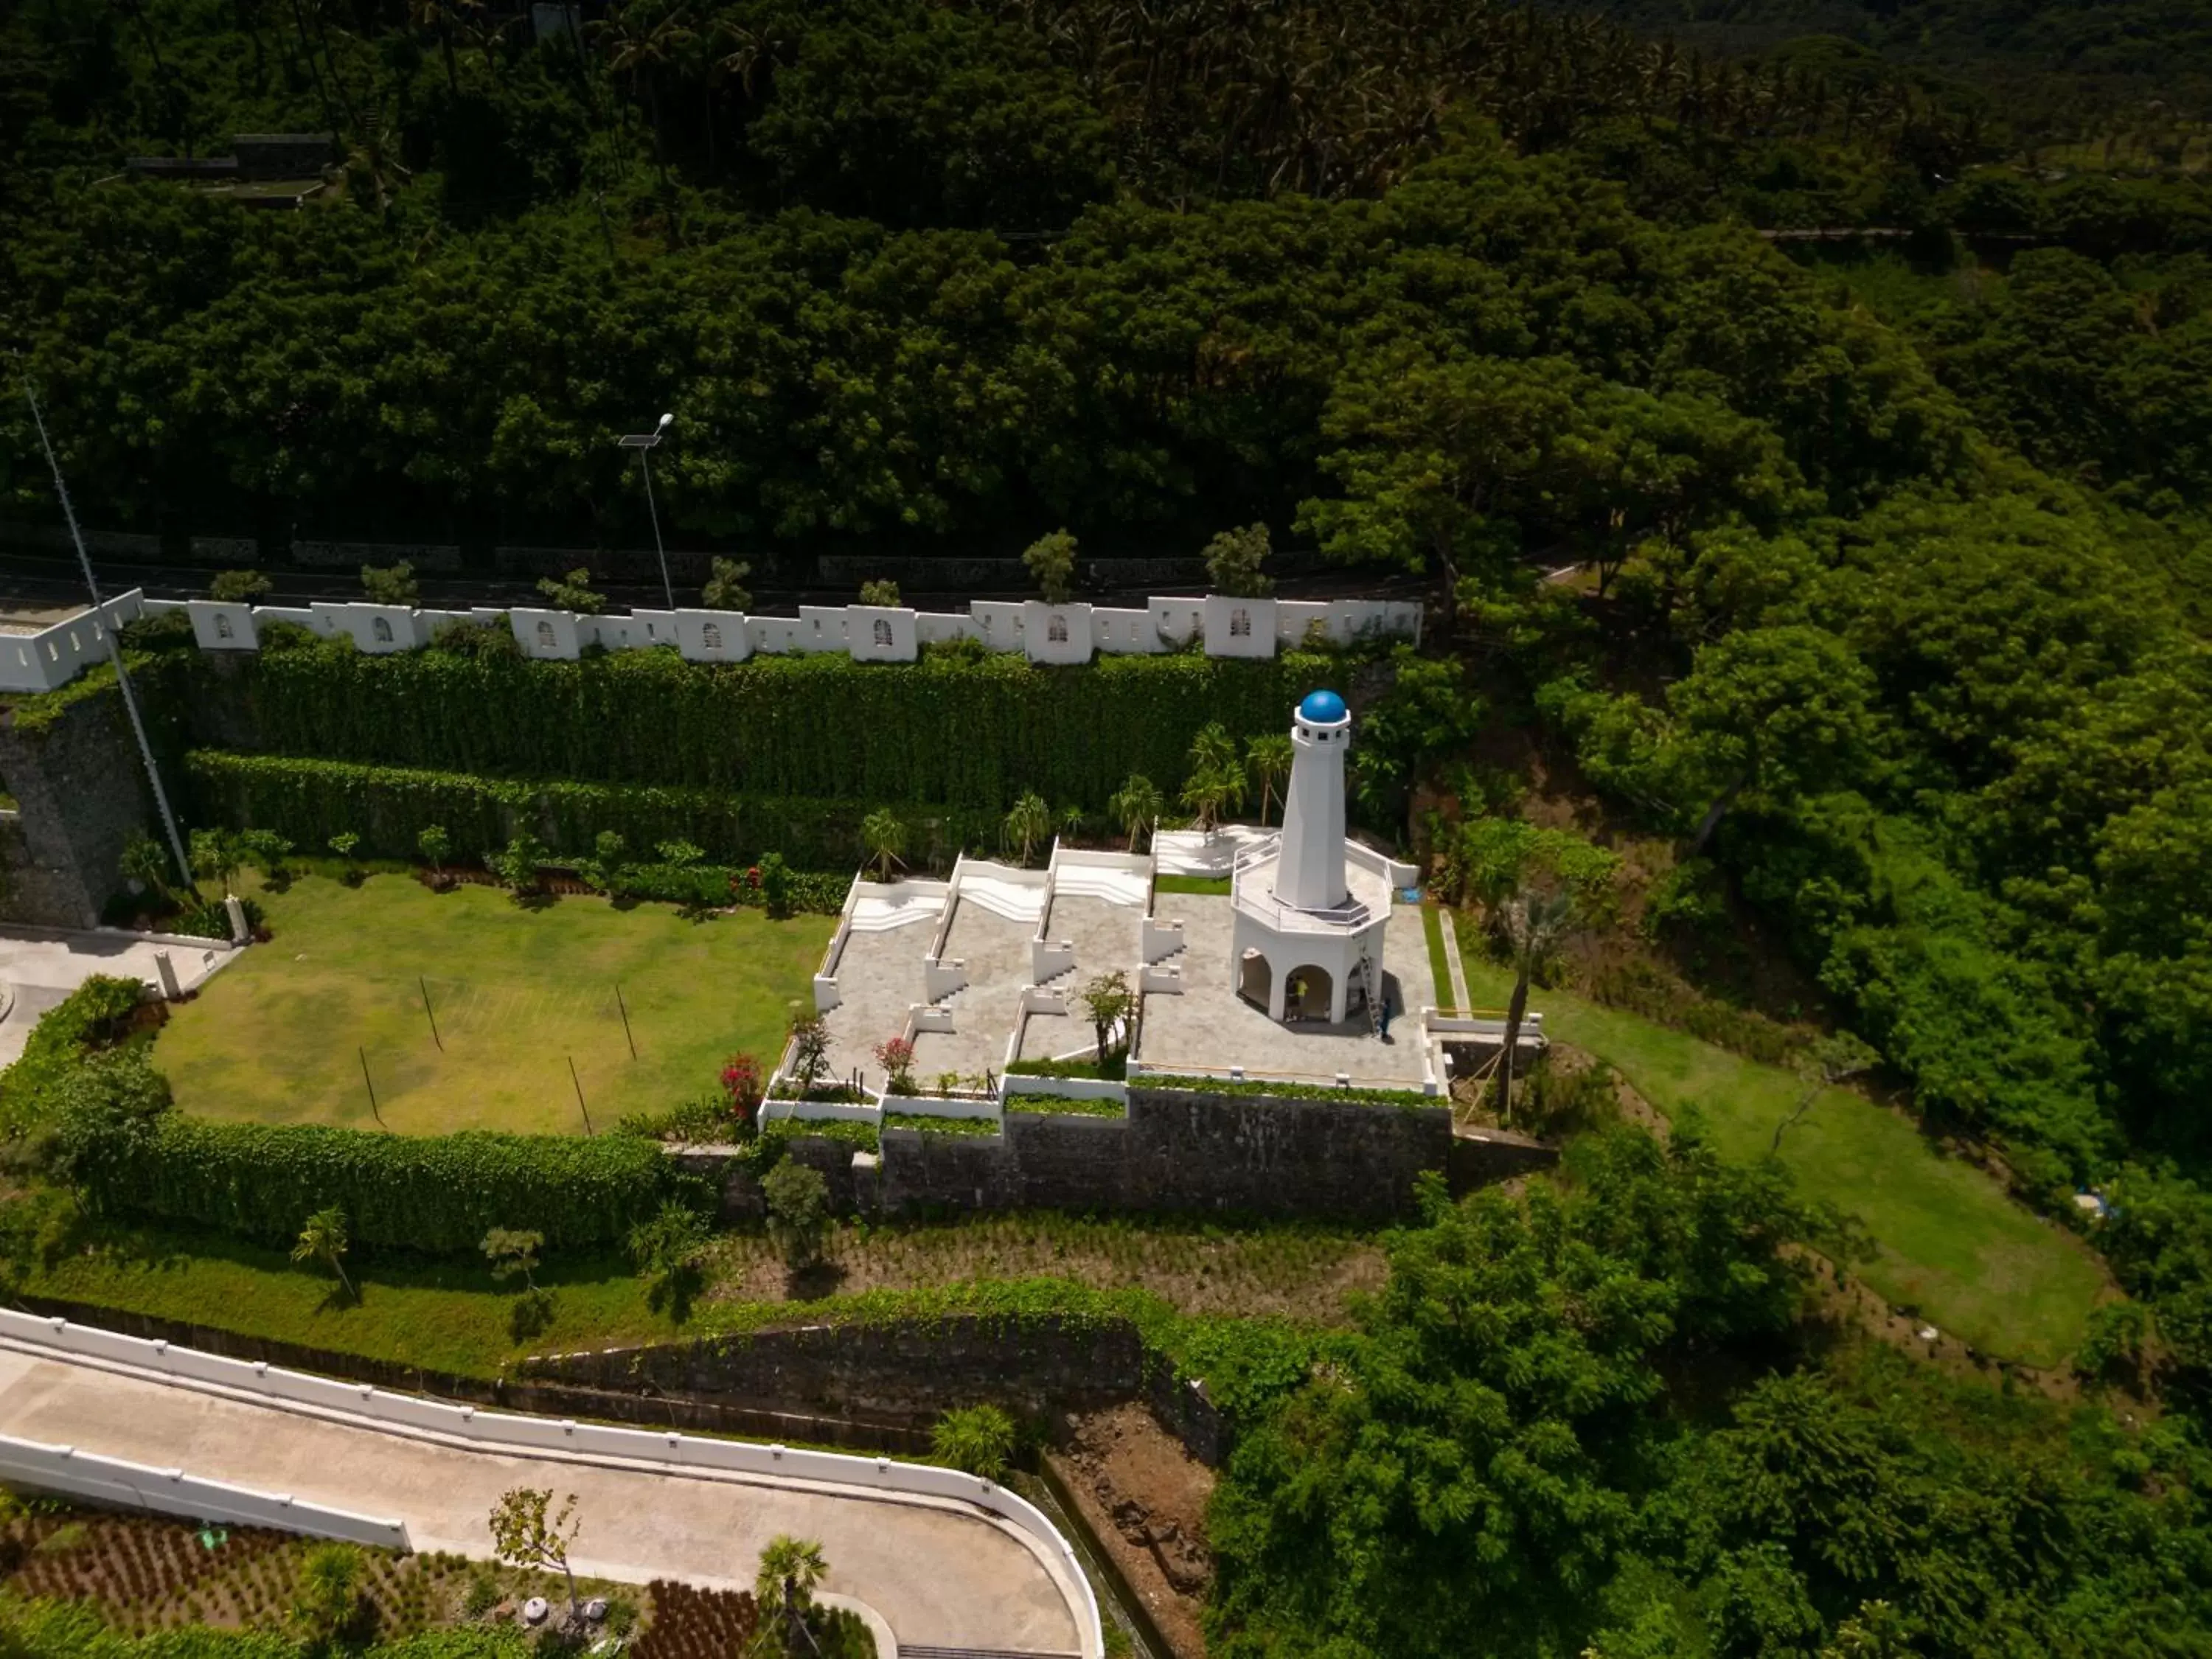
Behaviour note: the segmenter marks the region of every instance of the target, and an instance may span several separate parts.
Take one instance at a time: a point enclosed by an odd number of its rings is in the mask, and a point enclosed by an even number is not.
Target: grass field
[[[1936,1326],[1997,1357],[2046,1368],[2062,1363],[2078,1345],[2104,1277],[2088,1249],[2014,1202],[1982,1170],[1941,1153],[1904,1117],[1846,1090],[1829,1090],[1783,1141],[1781,1155],[1802,1194],[1859,1218],[1881,1250],[1858,1273],[1892,1303],[1915,1307]],[[1776,1125],[1795,1107],[1803,1087],[1793,1073],[1754,1062],[1652,1022],[1554,990],[1531,993],[1550,1036],[1598,1054],[1669,1117],[1697,1107],[1717,1147],[1729,1158],[1753,1158],[1767,1154]],[[1476,1002],[1504,1005],[1512,988],[1509,971],[1468,952],[1464,964]]]
[[[835,918],[811,915],[775,921],[750,909],[689,921],[662,904],[617,909],[603,899],[575,896],[525,910],[501,890],[471,885],[439,895],[405,876],[373,875],[356,889],[325,877],[300,878],[282,891],[256,888],[274,937],[216,975],[197,1000],[177,1009],[154,1049],[183,1109],[226,1118],[375,1127],[362,1073],[363,1051],[385,1127],[422,1133],[475,1127],[558,1133],[583,1128],[570,1060],[597,1127],[606,1128],[623,1112],[665,1109],[713,1091],[723,1058],[742,1049],[773,1066],[793,999],[805,997]],[[632,1059],[617,999],[617,984],[638,1051]],[[424,1012],[426,987],[442,1049]]]

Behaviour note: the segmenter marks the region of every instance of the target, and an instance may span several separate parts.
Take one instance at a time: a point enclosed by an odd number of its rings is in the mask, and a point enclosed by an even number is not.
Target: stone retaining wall
[[[118,886],[120,854],[134,830],[154,833],[140,759],[130,735],[119,697],[111,693],[82,698],[31,736],[17,732],[11,718],[0,718],[0,782],[17,799],[18,812],[0,818],[0,921],[72,929],[98,926],[102,908]]]
[[[1449,1168],[1452,1139],[1449,1109],[1170,1091],[1133,1085],[1124,1119],[1008,1112],[1003,1136],[956,1135],[890,1127],[882,1133],[879,1201],[885,1211],[1049,1208],[1224,1212],[1386,1220],[1410,1214],[1416,1176]]]
[[[1198,1382],[1176,1378],[1171,1364],[1148,1348],[1137,1328],[1127,1321],[1048,1315],[966,1316],[809,1326],[672,1343],[532,1358],[520,1367],[525,1385],[549,1384],[592,1394],[643,1395],[674,1407],[758,1409],[766,1401],[816,1421],[857,1420],[901,1425],[921,1434],[945,1410],[987,1401],[1030,1419],[1139,1400],[1200,1460],[1218,1466],[1230,1449],[1230,1426]]]

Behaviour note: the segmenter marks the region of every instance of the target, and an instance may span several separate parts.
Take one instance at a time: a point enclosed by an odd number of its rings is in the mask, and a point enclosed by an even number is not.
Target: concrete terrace
[[[908,1036],[915,1047],[915,1074],[926,1088],[947,1072],[972,1079],[1002,1069],[1028,1014],[1023,1056],[1056,1056],[1090,1044],[1089,1024],[1064,1012],[1091,976],[1119,969],[1138,982],[1141,923],[1152,883],[1144,859],[1057,848],[1044,871],[963,859],[949,881],[860,882],[816,985],[816,1000],[830,1034],[829,1071],[841,1081],[858,1071],[868,1085],[881,1086],[884,1073],[873,1049],[890,1036]]]
[[[1126,975],[1133,990],[1139,969],[1141,922],[1150,884],[1138,872],[1076,866],[1059,869],[1043,937],[1056,945],[1073,945],[1073,964],[1040,987],[1064,994],[1066,1012],[1035,1010],[1024,1027],[1019,1058],[1053,1059],[1091,1048],[1096,1036],[1077,1000],[1091,978],[1118,969]]]
[[[1385,939],[1382,970],[1393,1023],[1389,1037],[1377,1041],[1362,1019],[1335,1025],[1315,1023],[1279,1024],[1232,989],[1233,910],[1231,898],[1209,895],[1161,894],[1155,905],[1160,920],[1182,922],[1186,947],[1171,961],[1182,968],[1182,994],[1147,996],[1134,1059],[1141,1067],[1218,1073],[1242,1066],[1249,1079],[1295,1077],[1325,1082],[1344,1073],[1357,1085],[1419,1090],[1426,1077],[1419,1010],[1447,1003],[1449,993],[1434,986],[1418,907],[1395,905]],[[1440,1056],[1433,1062],[1437,1077],[1444,1075]]]
[[[911,1006],[924,1000],[921,963],[941,924],[951,890],[945,882],[912,881],[887,885],[860,883],[843,941],[830,967],[842,1000],[823,1016],[830,1036],[829,1070],[841,1079],[856,1071],[881,1073],[872,1049],[885,1038],[904,1030]]]
[[[1422,1028],[1421,1010],[1454,1006],[1450,988],[1434,986],[1418,908],[1395,903],[1380,964],[1393,1023],[1390,1036],[1378,1041],[1363,1017],[1341,1024],[1277,1024],[1232,988],[1235,903],[1227,895],[1157,892],[1148,859],[1056,848],[1044,871],[963,859],[948,881],[857,882],[845,925],[815,988],[830,1036],[830,1072],[879,1089],[885,1079],[873,1049],[890,1036],[906,1036],[915,1043],[915,1079],[927,1091],[945,1073],[971,1079],[1003,1070],[1010,1055],[1025,1060],[1087,1056],[1096,1038],[1078,999],[1095,975],[1120,969],[1145,996],[1133,1060],[1139,1068],[1329,1083],[1342,1076],[1356,1085],[1417,1090],[1449,1073]],[[1233,825],[1213,837],[1189,832],[1161,836],[1160,873],[1225,873],[1239,849],[1264,845],[1261,832]],[[1147,945],[1146,916],[1164,927]],[[1180,923],[1182,948],[1164,929]]]
[[[964,868],[939,959],[942,964],[959,963],[967,982],[933,1003],[950,1016],[951,1029],[921,1029],[915,1034],[916,1077],[926,1085],[947,1071],[974,1078],[1002,1067],[1012,1033],[1019,1016],[1023,990],[1033,981],[1031,944],[1046,903],[1045,886],[1009,880],[992,866]]]

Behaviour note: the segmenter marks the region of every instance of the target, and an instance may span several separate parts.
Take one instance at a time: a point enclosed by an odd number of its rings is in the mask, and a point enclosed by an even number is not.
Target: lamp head
[[[663,432],[672,424],[674,418],[672,412],[663,414],[660,417],[656,432]]]

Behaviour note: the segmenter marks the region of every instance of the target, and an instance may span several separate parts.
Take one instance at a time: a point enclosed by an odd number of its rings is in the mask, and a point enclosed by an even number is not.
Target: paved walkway
[[[1449,981],[1449,988],[1452,1009],[1462,1014],[1472,1013],[1473,1008],[1464,973],[1463,961],[1457,939],[1454,915],[1449,908],[1439,906],[1437,911],[1441,936]],[[1440,985],[1435,988],[1440,995],[1448,988]]]
[[[183,990],[191,990],[234,954],[228,946],[211,940],[168,945],[121,932],[73,932],[41,928],[0,928],[0,984],[13,993],[12,1003],[0,1019],[0,1066],[17,1059],[39,1018],[94,975],[136,978],[158,989],[157,954],[167,950]]]
[[[127,1459],[405,1522],[415,1548],[489,1558],[487,1516],[502,1492],[526,1485],[577,1494],[582,1522],[573,1563],[579,1573],[635,1583],[666,1575],[703,1585],[750,1588],[760,1548],[784,1531],[820,1540],[830,1568],[824,1588],[866,1602],[884,1618],[901,1644],[1073,1656],[1081,1645],[1069,1595],[1031,1543],[1007,1525],[958,1504],[822,1485],[668,1473],[620,1462],[499,1455],[0,1346],[0,1433]]]

